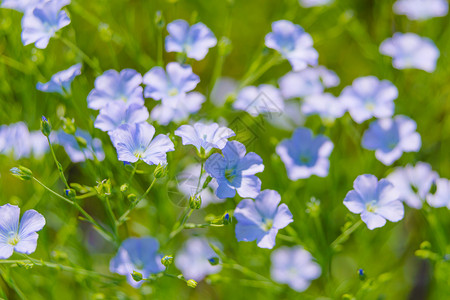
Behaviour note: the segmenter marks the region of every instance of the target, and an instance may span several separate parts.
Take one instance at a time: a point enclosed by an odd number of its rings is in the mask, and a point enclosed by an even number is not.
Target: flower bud
[[[231,41],[228,37],[222,36],[224,37],[221,37],[218,43],[218,47],[220,55],[222,56],[226,56],[230,53],[232,49],[232,45]]]
[[[201,206],[202,200],[200,195],[196,195],[198,196],[191,196],[189,200],[189,207],[192,209],[199,209]]]
[[[232,221],[230,214],[227,212],[226,211],[222,218],[223,224],[226,225],[230,224]]]
[[[121,184],[120,191],[122,192],[126,192],[128,190],[129,186],[128,184],[123,184],[122,186]]]
[[[209,263],[213,266],[218,265],[219,263],[219,258],[217,257],[212,257],[208,259]]]
[[[135,194],[129,194],[127,197],[128,200],[132,203],[134,203],[135,202],[137,198]]]
[[[165,176],[167,172],[167,164],[157,164],[159,165],[155,168],[154,173],[155,178],[161,178]]]
[[[11,169],[10,168],[10,172],[12,173],[12,175],[22,180],[29,180],[33,177],[32,172],[31,170],[22,166],[18,166],[20,167],[15,167]]]
[[[161,259],[161,263],[167,268],[168,267],[173,263],[173,259],[174,259],[172,255],[167,255],[165,256]]]
[[[160,10],[156,11],[155,17],[154,21],[157,28],[161,30],[162,29],[163,29],[165,25],[165,21],[163,16]]]
[[[366,276],[363,269],[359,269],[358,271],[358,275],[360,280],[363,281],[366,279]]]
[[[74,201],[76,197],[76,193],[74,189],[65,189],[65,193],[68,198],[73,201]]]
[[[63,124],[63,131],[66,133],[70,135],[74,135],[76,131],[76,127],[74,121],[74,119],[64,118],[62,118]]]
[[[138,282],[142,280],[143,278],[142,274],[136,271],[132,271],[134,272],[131,274],[133,279]]]
[[[99,181],[96,187],[95,187],[97,192],[99,196],[103,197],[111,195],[111,183],[110,179],[105,179],[100,182]]]
[[[75,136],[75,138],[78,144],[82,149],[87,147],[87,141],[83,138],[79,136]]]
[[[195,288],[196,288],[198,284],[195,280],[191,279],[186,282],[188,287]]]
[[[47,137],[50,135],[52,128],[50,123],[45,116],[42,116],[40,123],[40,128],[42,133]]]
[[[207,187],[211,181],[212,179],[212,177],[210,176],[208,176],[205,181],[202,187],[202,189],[208,188]]]

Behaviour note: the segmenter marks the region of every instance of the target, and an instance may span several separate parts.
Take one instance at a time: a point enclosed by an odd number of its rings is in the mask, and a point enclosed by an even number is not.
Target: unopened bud
[[[74,119],[64,118],[62,118],[63,124],[63,131],[66,133],[70,135],[74,135],[76,131],[76,127],[74,121]]]
[[[84,138],[79,136],[75,136],[75,138],[78,144],[82,149],[87,147],[87,142]]]
[[[122,186],[121,184],[120,191],[122,192],[126,192],[128,190],[129,186],[128,184],[123,184]]]
[[[111,183],[110,179],[105,179],[100,182],[99,181],[96,187],[96,190],[99,196],[103,197],[111,195]]]
[[[74,189],[65,189],[65,193],[67,197],[71,200],[75,200],[76,196],[76,193]]]
[[[363,269],[359,269],[358,271],[358,275],[360,280],[363,281],[366,279],[366,276]]]
[[[11,169],[10,168],[10,172],[12,173],[12,175],[22,180],[29,180],[33,177],[32,172],[31,170],[22,166],[18,166],[20,167],[15,167]]]
[[[157,10],[155,15],[155,19],[154,19],[156,27],[159,29],[160,29],[164,28],[165,24],[165,21],[163,16],[161,12],[161,11]]]
[[[173,258],[174,259],[172,255],[168,255],[164,256],[161,260],[161,263],[166,267],[170,266],[173,262]]]
[[[132,203],[134,203],[135,202],[137,198],[135,194],[129,194],[127,197],[128,200]]]
[[[210,176],[208,176],[205,181],[202,187],[202,189],[203,189],[207,188],[212,179],[212,177]]]
[[[50,123],[45,116],[42,116],[40,123],[40,128],[42,133],[47,137],[50,135],[52,128]]]
[[[167,164],[157,164],[159,165],[155,168],[154,173],[155,178],[161,178],[165,176],[167,172]]]
[[[224,225],[227,225],[231,223],[232,221],[230,214],[227,212],[223,215],[222,220]]]
[[[191,196],[189,200],[189,207],[192,209],[199,209],[201,206],[202,201],[201,196],[197,195],[198,196]]]
[[[187,281],[187,286],[192,288],[196,288],[198,284],[195,280],[191,279]]]
[[[218,265],[219,263],[219,258],[217,257],[212,257],[208,259],[209,263],[213,266]]]
[[[141,281],[142,281],[143,277],[142,274],[136,271],[132,271],[134,272],[131,274],[133,279],[138,282]]]

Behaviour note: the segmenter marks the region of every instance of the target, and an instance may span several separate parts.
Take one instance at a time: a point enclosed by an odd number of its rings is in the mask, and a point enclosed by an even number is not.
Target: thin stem
[[[244,78],[241,83],[239,87],[243,87],[251,84],[261,77],[268,70],[272,67],[278,64],[282,61],[281,58],[278,53],[273,53],[275,54],[254,72],[251,72],[249,76]]]
[[[332,242],[330,246],[331,246],[332,249],[336,249],[337,247],[348,239],[352,233],[362,225],[362,220],[359,220],[355,223],[340,235]]]
[[[142,199],[144,199],[150,191],[154,185],[157,179],[155,176],[154,178],[147,190],[146,190],[142,196],[132,203],[128,209],[120,216],[117,222],[117,226],[119,226],[126,221],[127,217],[131,212],[139,203]]]
[[[189,223],[185,223],[184,225],[184,229],[192,229],[199,228],[216,227],[223,227],[226,225],[222,224],[215,224],[209,223],[199,224]]]
[[[79,53],[82,57],[83,59],[96,73],[101,74],[102,72],[97,62],[93,61],[89,56],[76,45],[70,41],[65,38],[60,36],[59,38],[63,43],[74,51]]]
[[[49,136],[46,136],[53,158],[58,169],[61,180],[63,181],[67,189],[70,189],[70,187],[66,179],[63,171],[62,166],[58,161],[51,143]]]
[[[118,230],[117,221],[111,206],[110,201],[108,196],[105,196],[104,199],[106,210],[108,214],[111,224],[116,241],[117,241],[118,237]]]

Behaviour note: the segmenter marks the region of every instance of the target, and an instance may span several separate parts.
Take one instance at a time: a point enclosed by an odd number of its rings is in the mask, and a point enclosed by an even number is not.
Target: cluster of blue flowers
[[[239,197],[233,216],[236,220],[235,233],[237,241],[255,242],[259,248],[274,249],[278,232],[294,221],[292,214],[278,191],[262,188],[262,180],[256,175],[264,171],[263,159],[234,138],[237,134],[226,125],[204,121],[179,126],[173,134],[157,132],[166,127],[150,125],[149,120],[160,125],[179,124],[201,109],[206,97],[195,90],[200,80],[185,59],[202,60],[217,43],[215,35],[204,23],[198,23],[191,26],[184,20],[176,20],[166,26],[169,35],[165,38],[165,51],[179,53],[183,60],[168,63],[165,68],[156,65],[143,75],[133,69],[107,70],[95,79],[94,87],[87,97],[87,107],[97,112],[94,127],[108,134],[120,162],[136,165],[139,161],[164,168],[169,163],[167,153],[176,150],[177,138],[186,147],[194,146],[202,164],[191,165],[177,177],[187,186],[179,185],[180,191],[195,201],[201,199],[200,207]],[[244,86],[237,91],[232,107],[255,117],[280,112],[288,121],[291,137],[280,141],[273,150],[285,165],[288,178],[293,181],[314,176],[325,177],[329,174],[330,160],[334,145],[330,138],[302,126],[289,114],[293,111],[304,116],[318,115],[327,127],[347,113],[358,124],[371,121],[361,140],[362,148],[375,151],[375,157],[386,166],[392,165],[406,152],[419,152],[421,141],[416,122],[407,116],[395,115],[395,103],[400,91],[390,81],[371,76],[358,77],[337,96],[325,90],[339,85],[340,79],[336,73],[318,64],[319,53],[314,47],[313,38],[300,26],[284,19],[272,23],[272,31],[265,36],[265,45],[290,64],[292,69],[278,80],[278,85]],[[398,167],[383,180],[369,174],[359,175],[342,203],[353,213],[358,214],[370,230],[384,226],[386,221],[397,222],[403,219],[405,214],[404,204],[419,210],[425,202],[432,207],[450,207],[450,180],[440,177],[427,163],[419,162],[414,166]],[[63,8],[71,2],[64,0],[33,0],[23,1],[5,0],[0,6],[23,11],[22,38],[24,46],[33,43],[38,48],[45,48],[56,32],[71,22]],[[142,284],[133,273],[138,272],[144,279],[166,270],[158,241],[152,237],[128,238],[121,243],[116,255],[110,262],[110,271],[125,276],[134,288]],[[0,259],[9,258],[14,251],[28,255],[36,250],[38,233],[45,225],[45,217],[33,210],[26,211],[19,224],[20,208],[7,204],[0,207]],[[396,33],[380,44],[379,53],[392,57],[392,66],[397,69],[413,68],[431,72],[435,70],[439,52],[432,40],[410,33]],[[271,253],[271,274],[274,281],[284,284],[299,292],[308,288],[310,282],[321,275],[321,268],[308,251],[299,246],[278,248]],[[220,248],[220,244],[202,237],[191,237],[175,256],[175,265],[187,279],[198,281],[221,271],[222,266],[214,260],[218,256],[212,246]],[[29,132],[27,126],[22,122],[0,127],[0,153],[13,153],[16,160],[30,155],[41,156],[48,151],[47,139],[38,132]],[[82,129],[51,132],[49,140],[64,147],[72,162],[106,159],[101,141]],[[397,0],[393,8],[395,13],[407,15],[412,21],[447,15],[448,3],[444,1]],[[72,81],[81,74],[81,63],[53,75],[48,83],[37,83],[37,90],[70,96]],[[301,0],[300,4],[305,7],[329,4],[333,1]],[[145,104],[147,97],[159,102],[150,112]],[[190,178],[192,173],[199,173],[200,177]]]

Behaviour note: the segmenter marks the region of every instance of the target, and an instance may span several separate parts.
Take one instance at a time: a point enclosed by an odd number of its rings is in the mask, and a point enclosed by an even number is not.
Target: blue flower
[[[276,151],[285,165],[288,173],[288,177],[292,180],[310,177],[312,175],[316,175],[320,177],[324,177],[328,175],[329,165],[329,156],[334,146],[332,142],[325,135],[318,135],[314,138],[312,131],[307,128],[300,127],[294,131],[292,139],[285,139],[276,147]]]
[[[155,274],[161,272],[165,269],[161,262],[162,255],[158,254],[159,247],[159,243],[156,239],[149,237],[145,238],[129,238],[123,241],[115,257],[110,260],[110,271],[122,275],[126,275],[128,283],[135,288],[141,287],[142,281],[138,282],[133,279],[132,274],[135,271],[141,273],[143,278],[148,278],[151,274]]]
[[[39,4],[43,2],[43,0],[3,0],[0,5],[0,7],[5,8],[7,8],[22,12],[26,12],[32,10]]]
[[[346,110],[344,105],[341,99],[335,97],[331,94],[327,93],[321,94],[314,94],[306,97],[301,107],[303,114],[307,115],[319,115],[325,123],[332,123],[335,119],[343,116]]]
[[[417,152],[421,146],[421,136],[415,131],[417,126],[416,122],[405,116],[398,115],[393,119],[380,119],[372,122],[369,126],[368,130],[363,134],[362,145],[365,149],[376,150],[375,155],[377,159],[386,165],[390,165],[402,156],[403,152]]]
[[[193,237],[186,241],[182,248],[175,257],[175,265],[182,273],[185,279],[192,279],[196,281],[200,281],[208,275],[218,273],[222,268],[221,264],[213,265],[208,261],[212,258],[217,257],[217,255],[209,245],[208,240],[197,237]]]
[[[142,105],[135,103],[127,104],[121,101],[116,101],[108,104],[102,108],[94,123],[94,127],[106,132],[110,132],[113,131],[123,124],[132,124],[144,122],[148,119],[149,113],[146,107]]]
[[[120,73],[115,70],[110,70],[106,71],[100,76],[95,79],[95,87],[89,94],[87,98],[88,107],[92,109],[98,110],[106,106],[108,103],[113,102],[121,101],[128,104],[135,103],[144,106],[143,89],[140,85],[142,82],[142,76],[136,71],[132,69],[123,69]]]
[[[370,230],[384,226],[387,220],[393,222],[397,222],[403,219],[404,215],[404,208],[402,202],[400,201],[398,192],[388,180],[384,179],[379,180],[373,175],[365,174],[357,177],[353,184],[354,190],[349,191],[344,200],[344,204],[352,213],[361,214],[361,218]]]
[[[307,33],[306,33],[302,27],[286,20],[281,20],[272,23],[272,32],[267,34],[265,38],[265,45],[269,48],[275,49],[283,55],[290,63],[294,71],[299,71],[304,69],[309,65],[317,65],[318,61],[318,52],[313,47],[313,38]]]
[[[429,19],[435,17],[441,17],[447,15],[448,11],[448,2],[445,0],[398,0],[393,4],[393,9],[395,13],[401,15],[405,15],[411,20],[424,20]]]
[[[41,83],[39,82],[36,86],[37,89],[43,92],[56,92],[62,94],[62,95],[71,94],[71,84],[75,77],[81,74],[81,70],[82,64],[80,63],[70,67],[69,69],[61,71],[53,75],[50,81],[46,83]]]
[[[333,2],[335,0],[299,0],[301,6],[308,8],[309,7],[323,6],[329,4]]]
[[[94,157],[100,161],[103,161],[105,157],[105,154],[102,147],[102,143],[100,139],[96,138],[92,138],[88,132],[77,128],[75,136],[82,139],[86,142],[86,147],[81,148],[79,143],[76,138],[72,135],[68,134],[61,130],[55,134],[51,133],[51,139],[55,143],[63,146],[65,150],[73,163],[83,162],[88,159],[90,160],[94,160]]]
[[[154,67],[144,75],[143,83],[147,85],[144,92],[145,97],[149,97],[155,100],[162,100],[163,104],[170,106],[175,108],[179,102],[176,100],[183,99],[187,92],[191,91],[196,87],[200,80],[198,76],[193,73],[191,66],[187,65],[182,65],[175,62],[171,62],[166,66],[167,74],[162,67]]]
[[[172,122],[180,122],[184,120],[188,119],[189,115],[197,112],[201,109],[202,103],[206,100],[205,96],[198,92],[190,92],[183,96],[177,97],[175,101],[175,106],[171,103],[168,104],[165,102],[154,107],[151,112],[151,119],[155,120],[161,125],[166,125]]]
[[[8,125],[3,125],[0,130],[0,153],[8,155],[13,152],[14,159],[18,160],[22,158],[30,156],[32,147],[30,139],[30,134],[28,128],[26,124],[22,122],[18,122],[7,126]]]
[[[354,80],[351,86],[345,87],[340,96],[341,100],[344,102],[351,116],[355,122],[360,123],[373,117],[380,118],[384,118],[391,117],[394,113],[394,101],[398,96],[398,90],[390,81],[386,80],[381,81],[374,76],[368,76],[366,77],[361,77]]]
[[[31,151],[34,157],[37,158],[41,158],[44,154],[48,152],[49,148],[49,145],[47,139],[42,133],[39,129],[38,131],[34,131],[30,132],[30,137]]]
[[[44,217],[41,214],[34,210],[27,210],[23,215],[20,221],[20,225],[19,226],[20,208],[14,205],[6,204],[0,207],[0,259],[7,259],[12,255],[14,251],[26,254],[30,254],[36,251],[38,235],[36,232],[41,230],[44,226],[46,222]]]
[[[246,154],[246,149],[244,145],[236,141],[229,141],[222,150],[223,155],[216,153],[212,154],[205,163],[205,169],[212,177],[216,179],[219,185],[216,191],[216,195],[221,199],[234,197],[237,192],[242,197],[247,197],[254,198],[259,194],[261,187],[261,181],[255,174],[263,171],[264,167],[263,162],[260,156],[253,152]]]
[[[429,193],[426,198],[427,201],[430,206],[435,207],[442,207],[446,206],[449,210],[450,208],[450,180],[446,178],[439,178],[435,180],[436,189],[435,193]]]
[[[222,149],[225,147],[228,138],[235,136],[235,133],[230,129],[226,127],[221,127],[216,123],[207,124],[198,122],[193,125],[182,125],[175,131],[175,135],[181,137],[183,145],[192,145],[196,147],[199,153],[204,149],[205,153],[209,153],[213,148]]]
[[[213,47],[217,44],[217,40],[212,31],[207,26],[202,23],[198,23],[191,26],[184,20],[176,20],[166,26],[170,35],[165,38],[165,48],[167,52],[172,52],[185,53],[190,58],[197,60],[202,60],[208,52],[209,48]]]
[[[313,259],[310,253],[299,246],[297,246],[290,248],[286,247],[282,247],[274,251],[271,255],[271,260],[272,264],[271,269],[271,276],[275,282],[289,285],[293,289],[298,292],[301,292],[305,290],[310,286],[310,282],[321,276],[321,268]]]
[[[174,151],[174,145],[168,136],[161,133],[154,138],[155,128],[151,125],[145,122],[144,123],[130,124],[126,124],[122,125],[114,131],[111,138],[118,154],[118,160],[131,163],[141,160],[150,165],[157,165],[163,163],[167,163],[167,152]]]
[[[286,204],[279,205],[281,198],[278,192],[273,190],[264,190],[256,197],[254,201],[250,199],[244,199],[238,204],[234,212],[234,216],[238,222],[235,229],[236,237],[238,241],[252,241],[256,240],[258,247],[263,248],[272,249],[275,245],[275,239],[279,229],[286,227],[289,223],[293,222],[293,217]]]
[[[399,199],[405,202],[409,206],[417,209],[421,208],[423,202],[430,191],[432,185],[438,177],[437,173],[433,171],[430,165],[419,161],[413,168],[412,164],[402,168],[396,168],[395,171],[388,175],[386,179],[392,183],[399,193]]]
[[[285,99],[300,98],[315,94],[319,94],[323,93],[325,88],[330,88],[339,85],[340,80],[336,73],[322,66],[318,66],[313,68],[309,67],[298,72],[289,72],[278,81],[282,95]]]
[[[253,86],[244,87],[239,93],[236,100],[233,104],[233,108],[237,110],[241,110],[246,111],[251,115],[255,117],[261,114],[266,114],[270,115],[271,113],[280,114],[284,111],[284,101],[279,90],[275,87],[267,84],[263,84],[257,87]]]
[[[396,32],[392,38],[385,39],[380,46],[380,52],[385,55],[389,56],[393,58],[392,65],[397,69],[403,69],[414,68],[423,70],[432,73],[435,69],[437,60],[440,56],[440,52],[431,39],[421,37],[413,33],[400,33]]]
[[[71,1],[61,0],[51,0],[49,1],[45,1],[41,3],[32,10],[26,12],[22,20],[22,41],[25,46],[35,42],[35,47],[42,49],[46,48],[49,42],[50,38],[54,36],[57,31],[71,23],[66,11],[60,9]]]

